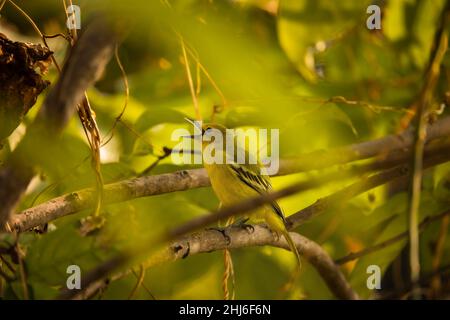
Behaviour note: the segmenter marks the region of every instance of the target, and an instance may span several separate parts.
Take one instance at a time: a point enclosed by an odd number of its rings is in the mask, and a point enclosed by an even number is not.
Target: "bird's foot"
[[[225,239],[228,246],[231,242],[231,239],[229,235],[226,232],[226,228],[214,227],[211,227],[206,229],[207,230],[211,230],[216,231],[221,233]]]
[[[272,234],[273,238],[274,236],[275,241],[279,241],[280,237],[280,234],[272,229],[266,224],[262,225],[269,230]]]
[[[246,223],[249,219],[250,218],[240,218],[230,226],[238,228],[246,229],[245,230],[250,234],[254,232],[254,226]]]

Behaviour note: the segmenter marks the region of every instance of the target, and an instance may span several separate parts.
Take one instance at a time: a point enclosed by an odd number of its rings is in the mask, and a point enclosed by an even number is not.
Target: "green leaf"
[[[28,276],[28,281],[33,285],[46,285],[50,287],[55,286],[64,286],[68,277],[67,268],[71,265],[78,265],[81,269],[82,274],[90,270],[103,260],[101,258],[102,254],[94,247],[95,239],[91,237],[82,237],[74,226],[70,224],[66,224],[42,236],[29,247],[25,262],[27,266]]]
[[[317,1],[297,0],[281,0],[278,17],[278,34],[280,41],[282,47],[291,61],[296,65],[298,70],[305,79],[311,82],[316,82],[318,78],[316,67],[315,52],[322,52],[331,42],[335,41],[348,32],[353,27],[365,28],[365,23],[364,19],[368,1],[341,1],[337,2],[322,0]]]
[[[181,123],[186,123],[185,119],[186,115],[176,110],[169,108],[149,108],[140,116],[135,125],[135,129],[139,132],[144,132],[144,131],[153,127],[158,124],[165,123],[172,123],[176,124]]]
[[[371,254],[364,256],[358,260],[352,272],[350,281],[354,289],[364,298],[368,298],[373,292],[367,288],[366,282],[369,275],[365,272],[370,265],[374,265],[378,266],[383,274],[392,262],[400,253],[407,243],[407,236],[405,238]],[[408,230],[408,218],[407,214],[408,202],[408,198],[405,194],[396,196],[390,199],[383,205],[373,212],[374,215],[379,214],[381,217],[376,219],[380,222],[388,217],[392,217],[389,222],[378,235],[373,243],[367,244],[370,246],[378,244],[402,233]],[[424,218],[436,213],[440,211],[440,207],[429,193],[422,193],[421,203],[420,208],[419,221],[423,221]]]

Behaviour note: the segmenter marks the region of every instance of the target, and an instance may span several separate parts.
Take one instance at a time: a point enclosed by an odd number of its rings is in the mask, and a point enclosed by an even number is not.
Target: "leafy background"
[[[99,9],[106,11],[113,20],[124,25],[124,40],[119,49],[130,85],[130,99],[122,120],[127,126],[119,123],[112,139],[102,150],[102,172],[106,184],[138,175],[175,143],[169,139],[173,128],[188,127],[183,117],[195,117],[180,44],[180,36],[188,47],[191,70],[195,81],[199,61],[219,89],[220,93],[202,71],[198,100],[203,118],[210,119],[215,105],[223,111],[215,115],[215,120],[230,127],[258,126],[280,129],[280,157],[289,157],[372,139],[399,131],[407,110],[419,93],[437,25],[437,21],[446,1],[411,0],[375,1],[383,10],[382,30],[369,31],[366,27],[366,7],[374,1],[250,0],[127,1],[76,1],[81,8],[83,28]],[[181,223],[217,207],[218,202],[210,187],[129,201],[106,206],[107,225],[95,235],[83,236],[78,232],[80,219],[92,213],[88,210],[53,222],[46,234],[24,233],[20,238],[21,246],[26,253],[25,266],[30,297],[36,299],[53,299],[67,279],[66,268],[73,263],[87,271],[118,251],[133,247],[146,235]],[[392,193],[382,186],[351,200],[300,227],[297,231],[318,242],[334,259],[384,240],[406,230],[407,192]],[[78,119],[74,117],[63,134],[60,153],[55,155],[51,166],[42,168],[20,204],[19,211],[68,192],[95,185],[95,179],[88,158],[90,151]],[[150,268],[146,273],[144,284],[157,299],[222,299],[223,254],[218,251]],[[279,249],[265,247],[233,250],[236,279],[236,298],[241,299],[271,299],[279,297],[279,291],[296,265],[291,253]],[[124,85],[117,63],[112,60],[101,80],[88,92],[102,135],[109,131],[124,104]],[[407,241],[400,242],[342,267],[358,294],[366,298],[374,295],[366,288],[367,265],[378,264],[384,273],[383,289],[393,289],[393,269],[403,258]],[[448,164],[427,172],[421,202],[421,218],[439,213],[448,206]],[[65,33],[65,14],[60,0],[16,1],[34,19],[45,34]],[[328,299],[333,297],[315,270],[305,263],[295,290],[288,298]],[[40,41],[26,19],[6,3],[0,21],[0,31],[15,40]],[[341,188],[351,182],[350,178],[282,199],[280,203],[288,215]],[[440,226],[434,223],[421,234],[421,258],[424,273],[431,271],[432,247]],[[110,283],[102,298],[126,299],[137,281],[133,274]],[[0,151],[0,161],[6,158],[33,119],[42,101],[42,96]],[[320,173],[312,172],[273,178],[275,189]],[[2,297],[8,299],[23,298],[23,289],[19,281],[2,286]],[[59,62],[65,57],[66,43],[57,37],[48,41]],[[170,157],[161,161],[150,173],[155,174],[183,169],[170,163]],[[370,102],[352,104],[328,101],[333,96],[342,96],[348,100]],[[438,85],[438,95],[443,96],[448,88],[448,79],[442,77]],[[449,244],[447,240],[441,264],[450,264]],[[402,266],[397,281],[408,281],[407,266]],[[151,299],[149,293],[141,287],[134,298]],[[46,77],[54,84],[57,74],[53,67]],[[12,237],[2,235],[2,243],[12,243]],[[448,53],[444,62],[448,71],[449,61]]]

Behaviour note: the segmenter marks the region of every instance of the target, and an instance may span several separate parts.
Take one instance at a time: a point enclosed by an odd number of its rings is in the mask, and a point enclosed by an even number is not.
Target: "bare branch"
[[[210,184],[205,169],[193,169],[195,170],[180,171],[173,173],[142,177],[105,185],[104,188],[104,203],[107,204],[126,201],[135,198],[172,192],[207,186]],[[95,202],[95,192],[91,189],[86,189],[67,194],[31,208],[11,217],[10,224],[11,228],[18,232],[25,231],[56,219],[94,206]]]
[[[414,131],[411,128],[398,135],[389,135],[378,139],[372,140],[337,148],[327,151],[315,151],[290,160],[282,160],[279,175],[296,172],[301,172],[326,168],[334,165],[348,163],[354,161],[371,158],[380,155],[387,154],[395,150],[400,150],[408,148],[412,146],[414,141]],[[429,128],[426,139],[427,142],[438,138],[445,137],[450,135],[450,117],[445,117],[438,121]]]
[[[234,249],[246,247],[261,246],[267,245],[281,248],[289,250],[289,246],[283,237],[274,237],[273,233],[263,225],[255,225],[252,233],[242,228],[229,227],[224,230],[229,238],[228,242],[221,233],[213,230],[208,230],[192,234],[172,242],[150,258],[144,263],[145,269],[165,262],[179,260],[193,255],[227,249]],[[358,295],[353,291],[339,268],[333,261],[329,255],[316,243],[296,233],[291,233],[291,236],[296,245],[301,255],[316,269],[323,279],[332,293],[339,299],[358,299]],[[91,294],[104,286],[105,282],[101,280],[93,282],[83,291]],[[87,294],[79,292],[71,298],[83,298]],[[60,298],[70,298],[69,292],[64,292]],[[113,279],[121,278],[124,273],[112,276]],[[125,274],[130,271],[124,271]]]
[[[288,229],[292,229],[297,227],[313,217],[323,212],[333,206],[343,203],[360,194],[377,187],[386,183],[407,175],[410,171],[410,165],[402,165],[391,169],[380,172],[369,177],[356,182],[328,196],[318,200],[313,204],[288,217],[287,222]],[[447,149],[437,156],[427,159],[424,164],[424,169],[447,161],[450,159],[450,150]]]
[[[177,259],[191,255],[225,249],[233,249],[252,246],[263,246],[268,245],[283,248],[289,251],[289,247],[283,236],[276,238],[270,230],[263,226],[256,225],[253,232],[250,233],[246,230],[232,227],[227,229],[227,234],[230,238],[230,243],[227,247],[227,242],[220,233],[213,231],[206,231],[188,236],[179,241],[173,242],[168,253],[168,259]],[[335,264],[329,255],[316,243],[296,233],[292,232],[290,234],[300,253],[308,262],[314,266],[326,283],[331,292],[339,299],[358,299],[357,295],[351,288],[349,284],[340,270]]]

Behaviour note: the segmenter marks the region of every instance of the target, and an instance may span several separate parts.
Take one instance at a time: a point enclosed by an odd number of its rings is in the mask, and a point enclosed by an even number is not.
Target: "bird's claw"
[[[278,232],[271,230],[272,234],[277,242],[280,240],[280,234]]]
[[[266,224],[262,225],[269,230],[272,234],[273,238],[274,236],[275,241],[279,241],[280,237],[280,234],[277,232],[273,230]]]
[[[236,227],[244,229],[250,234],[254,232],[254,226],[250,224],[247,224],[243,222],[238,224],[234,227]]]
[[[240,219],[235,222],[230,226],[234,227],[244,229],[250,234],[254,232],[254,226],[246,223],[249,219],[247,218],[243,218],[245,219]]]
[[[252,233],[254,232],[254,226],[250,224],[245,224],[244,223],[243,228],[245,228],[246,231],[251,234]]]
[[[211,227],[206,229],[207,230],[211,230],[216,231],[221,233],[225,239],[228,246],[231,242],[231,239],[229,235],[226,233],[226,229],[217,227]]]

